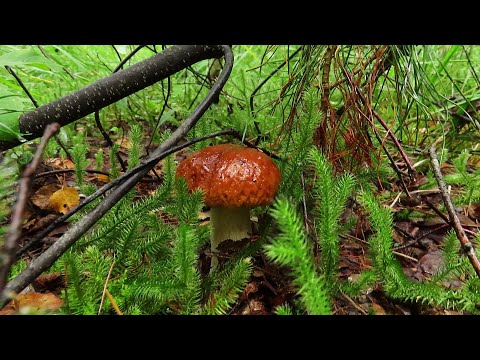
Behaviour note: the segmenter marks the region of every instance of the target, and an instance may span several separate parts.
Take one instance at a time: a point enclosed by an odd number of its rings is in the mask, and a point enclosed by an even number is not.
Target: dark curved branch
[[[122,69],[123,69],[123,67],[136,53],[144,47],[145,47],[145,45],[141,45],[137,47],[126,57],[126,58],[122,60],[121,57],[119,57],[120,61],[119,65],[111,72],[114,73],[115,73]]]
[[[0,293],[3,293],[10,271],[10,269],[15,259],[15,250],[19,238],[21,237],[22,229],[23,212],[31,191],[31,185],[34,174],[42,159],[42,154],[49,140],[53,134],[59,130],[60,126],[58,123],[48,125],[46,129],[40,144],[37,149],[33,159],[30,164],[28,164],[21,177],[17,200],[6,238],[0,253]]]
[[[147,161],[154,157],[158,160],[145,167],[123,182],[103,199],[92,211],[76,223],[61,237],[49,248],[41,255],[30,263],[27,268],[10,282],[7,285],[0,298],[0,307],[3,307],[11,298],[10,294],[19,292],[22,290],[43,272],[49,268],[59,257],[83,235],[121,199],[124,195],[128,193],[145,174],[160,160],[167,156],[167,151],[174,147],[188,132],[198,121],[207,110],[221,90],[225,84],[231,72],[234,60],[232,50],[228,45],[212,47],[222,52],[225,58],[225,66],[217,80],[205,98],[194,111],[172,134],[166,141],[155,150]],[[206,46],[200,46],[205,52],[209,52],[210,47]]]
[[[7,65],[5,65],[5,67],[10,74],[15,78],[17,82],[29,98],[34,106],[37,108],[39,107],[37,102],[35,99],[26,87],[22,81],[11,67]],[[70,161],[72,161],[72,159],[71,155],[68,150],[63,143],[56,134],[52,134],[55,140],[58,144],[64,151]]]
[[[222,49],[219,45],[212,46],[204,45],[171,46],[161,53],[102,79],[73,93],[40,107],[34,111],[26,113],[19,118],[19,130],[27,141],[41,136],[45,128],[49,123],[58,122],[63,126],[77,120],[98,110],[114,103],[123,98],[147,87],[199,61],[210,58],[222,56]],[[21,143],[17,138],[6,141],[0,141],[0,150],[5,150],[13,147]]]

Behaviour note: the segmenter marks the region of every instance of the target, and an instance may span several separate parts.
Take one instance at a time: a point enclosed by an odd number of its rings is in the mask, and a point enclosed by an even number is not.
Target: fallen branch
[[[10,124],[14,133],[21,133],[25,139],[30,140],[41,136],[47,124],[57,122],[63,126],[77,120],[98,110],[114,103],[121,99],[164,79],[193,64],[205,59],[222,56],[222,48],[217,45],[179,45],[167,48],[165,51],[117,72],[79,90],[22,115],[17,122]],[[0,150],[5,150],[22,143],[15,137],[0,141]]]
[[[34,174],[40,163],[42,158],[42,154],[49,140],[60,127],[59,123],[55,123],[48,125],[46,129],[32,161],[25,169],[19,183],[19,190],[15,207],[4,245],[0,257],[1,262],[0,271],[0,295],[4,290],[12,264],[15,262],[15,250],[18,240],[21,236],[21,229],[23,217],[23,212],[31,189],[31,185]]]
[[[441,172],[437,154],[436,151],[435,146],[432,146],[429,152],[433,168],[435,178],[436,178],[442,197],[449,215],[451,225],[452,225],[456,233],[457,237],[461,243],[463,251],[466,253],[478,277],[480,277],[480,263],[476,255],[475,249],[466,234],[455,211],[452,201],[447,191],[446,185]]]
[[[55,261],[117,203],[124,195],[128,193],[147,172],[156,165],[157,160],[131,176],[122,183],[110,193],[88,214],[76,223],[46,251],[30,263],[27,268],[23,271],[9,283],[7,285],[0,298],[0,307],[3,307],[10,299],[12,294],[20,292],[34,280],[43,272],[52,266]],[[175,146],[189,131],[198,121],[207,110],[225,84],[231,72],[233,65],[233,53],[229,46],[224,45],[220,47],[225,59],[225,65],[219,77],[205,98],[188,118],[175,130],[167,140],[154,151],[149,159],[156,156],[160,160],[166,156],[167,151]]]

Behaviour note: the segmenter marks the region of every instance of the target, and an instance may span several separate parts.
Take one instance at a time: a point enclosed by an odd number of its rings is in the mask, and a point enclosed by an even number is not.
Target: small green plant
[[[78,135],[72,138],[73,143],[72,152],[73,161],[75,165],[75,176],[76,184],[82,191],[85,183],[84,180],[85,170],[88,165],[87,152],[88,146],[85,137],[81,135]]]
[[[271,244],[266,245],[266,250],[268,257],[281,265],[287,265],[291,267],[296,284],[304,306],[309,314],[331,314],[331,303],[329,298],[328,283],[324,276],[317,273],[310,244],[307,240],[302,223],[295,211],[287,200],[279,198],[271,211],[273,217],[277,220],[281,234],[273,240]]]
[[[1,164],[0,162],[0,249],[3,245],[3,239],[7,230],[6,225],[7,218],[11,211],[11,207],[14,201],[14,184],[16,180],[17,176],[17,170],[14,163],[11,159],[5,158]]]
[[[454,173],[445,175],[445,181],[450,184],[460,185],[464,186],[461,196],[456,197],[455,202],[457,204],[469,204],[480,202],[480,168],[470,173],[467,169],[468,160],[470,157],[470,152],[465,148],[452,162],[456,170]]]

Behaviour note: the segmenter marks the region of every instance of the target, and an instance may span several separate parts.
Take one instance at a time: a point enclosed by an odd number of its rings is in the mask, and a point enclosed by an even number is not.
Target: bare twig
[[[224,45],[220,48],[225,58],[225,65],[219,77],[205,98],[192,113],[171,135],[168,139],[153,152],[151,157],[146,162],[150,161],[154,157],[156,161],[150,164],[127,179],[105,197],[91,212],[76,223],[50,247],[37,258],[32,261],[24,271],[7,284],[5,290],[0,299],[0,307],[4,306],[9,300],[12,293],[17,293],[23,289],[44,271],[51,267],[54,262],[102,217],[126,194],[132,189],[145,174],[175,146],[190,130],[207,110],[213,101],[225,84],[230,74],[233,67],[233,54],[231,49],[228,45]]]
[[[99,114],[99,110],[95,110],[94,116],[96,124],[105,140],[111,149],[113,147],[113,143],[110,137],[103,127],[100,120]],[[127,167],[125,163],[118,152],[117,151],[116,155],[118,162],[119,162],[123,172],[127,171]]]
[[[48,141],[52,136],[61,126],[57,123],[51,123],[46,129],[32,161],[26,168],[22,175],[19,186],[19,190],[15,207],[13,214],[12,219],[2,251],[0,254],[1,259],[0,276],[0,293],[1,295],[4,291],[6,283],[11,266],[15,260],[15,250],[18,240],[21,235],[22,216],[31,189],[30,188],[33,176],[41,161],[42,152],[44,151]]]
[[[75,172],[75,169],[60,169],[58,170],[54,170],[41,173],[35,175],[34,178],[35,179],[43,177],[45,177],[53,175]],[[88,173],[99,174],[110,176],[109,172],[104,171],[88,169],[83,170]]]
[[[108,284],[111,274],[112,271],[115,264],[115,260],[114,259],[110,268],[105,282],[100,304],[98,312],[97,316],[98,315],[100,315],[102,308],[105,296],[107,289]],[[113,306],[113,303],[112,304]]]
[[[34,106],[38,109],[39,106],[37,102],[26,87],[23,82],[18,76],[12,68],[7,65],[5,65],[5,67],[10,74],[14,77],[19,85],[29,98]],[[72,161],[72,158],[69,152],[59,138],[55,134],[53,135],[55,140],[64,151],[66,154],[69,160]]]
[[[29,98],[35,107],[38,108],[39,105],[38,104],[31,94],[22,81],[13,70],[10,66],[6,65],[5,66],[6,70],[12,75],[23,90]]]
[[[118,315],[123,315],[123,314],[119,308],[116,302],[111,294],[107,288],[105,291],[105,292],[113,307],[117,314]]]
[[[167,79],[167,94],[164,98],[164,102],[154,129],[151,135],[150,140],[147,146],[147,155],[149,155],[149,148],[151,145],[156,132],[160,124],[161,120],[161,119],[168,104],[168,101],[171,94],[171,79],[169,76]],[[163,92],[163,81],[162,83],[162,94]]]
[[[341,293],[345,298],[351,304],[359,311],[364,315],[368,315],[368,313],[362,308],[358,305],[346,294],[342,292]]]
[[[140,50],[144,47],[145,47],[145,45],[141,45],[137,47],[126,57],[126,58],[122,60],[118,52],[117,52],[120,62],[117,66],[113,71],[113,73],[115,73],[120,70],[124,68],[122,67]],[[115,47],[113,45],[113,48],[117,51]]]
[[[250,107],[251,115],[254,119],[255,115],[254,108],[254,99],[255,95],[270,79],[270,78],[284,66],[287,64],[302,50],[303,46],[301,46],[294,52],[283,62],[266,77],[263,80],[259,85],[255,88],[250,96]],[[257,141],[257,145],[260,138],[261,131],[260,129],[258,121],[255,120],[254,123],[258,136]]]
[[[448,224],[441,224],[441,225],[425,233],[417,238],[414,238],[406,243],[401,245],[395,246],[392,248],[395,250],[400,250],[411,246],[417,243],[421,240],[427,237],[431,234],[440,230],[450,225]],[[412,236],[407,233],[406,234],[410,235],[406,237],[410,238]],[[396,230],[400,229],[397,226]]]
[[[456,215],[454,207],[450,197],[447,191],[445,182],[442,175],[435,146],[432,146],[429,151],[435,178],[436,178],[441,194],[449,215],[451,225],[452,225],[456,233],[457,237],[461,243],[463,251],[466,253],[478,277],[480,277],[480,263],[476,255],[475,249],[474,249],[463,228],[457,215]]]
[[[48,54],[43,48],[41,45],[38,45],[38,47],[41,52],[47,59],[51,59],[51,58]],[[64,67],[61,68],[69,75],[72,80],[75,80],[75,78],[70,72],[69,70]],[[52,61],[54,61],[53,59]]]
[[[370,108],[372,115],[379,121],[383,128],[387,131],[387,135],[391,138],[401,155],[407,166],[409,174],[413,174],[414,170],[412,166],[408,157],[399,141],[393,133],[386,123],[375,110]],[[344,74],[347,78],[350,84],[354,90],[359,96],[364,106],[368,106],[368,103],[365,97],[360,90],[353,80],[351,76],[346,69],[342,65],[342,70]]]

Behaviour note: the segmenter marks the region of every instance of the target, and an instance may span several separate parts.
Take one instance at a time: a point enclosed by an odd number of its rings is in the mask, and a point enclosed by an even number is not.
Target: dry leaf
[[[45,310],[54,311],[60,308],[63,304],[63,300],[51,293],[46,293],[46,294],[34,292],[33,293],[21,294],[16,297],[14,301],[15,308],[22,311],[22,308],[30,308],[33,310]]]
[[[53,193],[54,193],[61,188],[61,186],[57,184],[49,184],[44,186],[43,186],[36,191],[31,197],[31,201],[38,207],[43,210],[48,210],[49,208],[49,200]]]
[[[80,199],[78,191],[74,188],[66,187],[59,190],[52,194],[48,202],[48,207],[53,210],[64,214],[68,212],[72,208],[78,204]]]
[[[375,315],[386,315],[386,313],[383,307],[375,303],[372,303],[371,306],[375,313]]]
[[[56,158],[52,158],[45,161],[45,163],[53,168],[58,169],[73,169],[75,166],[73,162],[71,160],[67,159]]]
[[[102,174],[96,174],[96,176],[95,176],[97,180],[98,181],[104,183],[108,183],[110,181],[109,176]]]
[[[420,269],[424,272],[428,274],[434,274],[443,266],[444,262],[443,255],[442,251],[438,250],[436,250],[431,252],[424,255],[419,261],[418,265]]]

